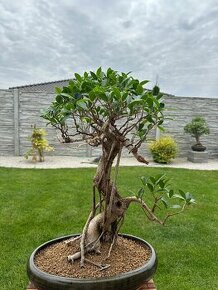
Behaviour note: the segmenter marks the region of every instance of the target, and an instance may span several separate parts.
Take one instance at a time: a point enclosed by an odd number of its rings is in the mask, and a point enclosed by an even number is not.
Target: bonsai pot
[[[140,286],[145,282],[151,279],[155,272],[157,267],[157,257],[155,252],[152,246],[144,240],[134,236],[125,234],[119,234],[123,237],[140,243],[146,247],[150,249],[151,255],[150,259],[146,261],[144,265],[134,270],[111,277],[97,278],[72,278],[54,275],[44,272],[37,267],[35,263],[35,257],[39,251],[55,243],[63,241],[69,239],[69,238],[78,236],[78,234],[67,236],[57,238],[47,242],[41,245],[36,249],[32,253],[28,261],[27,269],[27,273],[30,280],[39,290],[110,290],[132,290],[136,289]]]
[[[193,151],[195,151],[202,152],[206,150],[206,147],[201,144],[196,144],[192,146],[191,147]]]

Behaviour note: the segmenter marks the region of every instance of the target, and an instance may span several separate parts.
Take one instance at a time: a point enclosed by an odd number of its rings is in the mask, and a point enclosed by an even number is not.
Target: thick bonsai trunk
[[[100,254],[101,244],[105,241],[111,241],[111,246],[108,255],[109,256],[116,239],[118,231],[121,225],[126,211],[129,205],[133,201],[121,197],[117,189],[116,182],[118,171],[120,155],[121,157],[122,146],[121,142],[113,137],[107,136],[106,142],[103,142],[102,147],[102,155],[97,170],[96,174],[93,180],[93,208],[87,220],[82,233],[80,246],[81,250],[73,255],[68,256],[68,260],[73,262],[76,259],[81,258],[81,266],[83,266],[86,260],[84,255],[88,252],[93,251]],[[115,167],[115,171],[113,181],[111,176],[113,163],[116,157],[118,162]],[[99,192],[99,201],[96,205],[96,192]],[[96,214],[97,209],[99,209],[99,213]]]
[[[99,208],[103,215],[102,229],[103,231],[103,238],[110,232],[115,231],[117,222],[123,215],[125,211],[125,208],[122,203],[122,199],[118,192],[116,185],[116,180],[117,168],[115,168],[115,176],[113,182],[111,179],[111,172],[113,163],[115,158],[119,158],[119,154],[121,153],[122,148],[120,142],[115,140],[111,140],[110,144],[108,145],[103,144],[103,150],[101,159],[99,163],[96,175],[94,179],[94,185],[97,189],[99,193],[100,197],[100,202],[103,206]]]
[[[196,145],[202,145],[200,141],[200,139],[199,135],[195,135],[196,143]]]

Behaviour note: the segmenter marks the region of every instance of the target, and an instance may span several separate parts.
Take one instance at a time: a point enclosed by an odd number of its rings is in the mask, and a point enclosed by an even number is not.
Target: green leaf
[[[186,193],[184,191],[180,190],[179,191],[179,195],[180,194],[182,198],[183,196],[183,199],[186,199]]]
[[[142,86],[148,83],[150,81],[146,80],[143,80],[145,81],[141,81],[140,84]]]
[[[138,191],[136,196],[138,197],[136,198],[142,198],[142,197],[144,193],[144,188],[140,188]]]
[[[139,81],[135,79],[132,79],[132,81],[130,83],[132,86],[134,90],[136,90],[139,83]]]
[[[159,106],[162,110],[165,106],[165,104],[161,102],[159,105]]]
[[[73,97],[69,94],[65,93],[64,93],[59,94],[64,97],[71,98]]]
[[[117,100],[120,100],[121,98],[121,94],[119,89],[115,87],[114,89],[113,87],[113,91],[115,95],[117,98]]]
[[[96,72],[96,75],[99,77],[101,77],[102,71],[101,67],[99,67]]]
[[[63,102],[63,97],[61,95],[57,95],[56,97],[56,101],[58,104],[62,104]]]
[[[62,90],[63,89],[59,87],[55,87],[55,90],[56,94],[61,94]]]
[[[95,92],[91,91],[89,93],[89,97],[91,101],[94,101],[96,99],[97,95]]]
[[[84,79],[77,73],[74,74],[74,75],[76,79],[80,82]]]
[[[172,198],[174,194],[174,190],[170,189],[168,193],[170,199],[171,198]]]
[[[153,99],[150,97],[149,96],[146,100],[148,105],[150,108],[153,107]]]
[[[96,80],[98,79],[95,73],[91,71],[90,72],[90,73],[93,79]]]
[[[152,184],[148,183],[146,184],[150,191],[153,192],[154,190],[154,186]]]
[[[173,198],[177,198],[183,200],[185,199],[179,194],[175,194],[174,193]]]
[[[113,70],[109,67],[107,70],[106,75],[107,73],[107,77],[110,77],[111,73],[113,73]]]
[[[75,109],[75,104],[73,103],[67,103],[65,106],[65,107],[68,111],[72,111],[70,110]]]
[[[69,86],[72,87],[76,86],[75,85],[74,80],[70,80],[69,82]]]
[[[142,94],[144,90],[142,85],[140,84],[138,84],[136,90],[137,95],[141,95]]]
[[[91,123],[91,119],[88,117],[84,117],[83,116],[82,121],[87,123]]]
[[[83,109],[87,109],[87,105],[85,101],[82,99],[81,99],[77,101],[76,104],[77,106]]]
[[[143,129],[144,125],[143,121],[142,123],[140,123],[138,127],[138,131],[141,131]]]
[[[124,92],[122,95],[122,100],[125,101],[126,100],[128,96],[128,92]]]
[[[165,131],[164,127],[160,126],[157,126],[160,131],[164,132]]]
[[[142,106],[143,101],[141,100],[133,100],[130,104],[129,102],[128,108],[132,111],[134,107]]]
[[[188,205],[192,203],[195,203],[195,201],[192,196],[192,193],[191,195],[189,192],[185,193],[186,201],[186,202]]]
[[[144,176],[141,176],[140,179],[142,181],[143,185],[147,185],[147,182],[149,178]]]
[[[157,96],[159,94],[160,90],[158,86],[156,85],[155,85],[152,91],[153,95]]]
[[[163,96],[163,94],[161,93],[159,93],[156,98],[158,99],[156,100],[160,100]]]
[[[150,179],[153,185],[154,184],[155,185],[156,184],[156,180],[155,177],[151,176]]]
[[[164,188],[165,184],[163,180],[160,180],[159,182],[159,186],[161,187],[162,190]]]
[[[162,197],[161,200],[161,201],[165,207],[166,208],[168,208],[168,204],[167,200]]]

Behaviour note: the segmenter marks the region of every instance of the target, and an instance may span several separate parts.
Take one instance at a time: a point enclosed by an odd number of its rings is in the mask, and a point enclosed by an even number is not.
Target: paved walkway
[[[45,168],[43,169],[52,168],[73,168],[94,167],[98,166],[92,162],[94,158],[82,158],[66,156],[45,156],[45,162],[40,163],[40,162],[35,163],[30,160],[27,160],[20,156],[21,157],[0,156],[0,167],[26,168]],[[148,166],[150,167],[163,167],[184,168],[188,169],[209,170],[218,170],[218,159],[214,160],[209,160],[208,163],[193,163],[188,161],[184,159],[177,159],[170,164],[164,165],[155,163],[151,161]],[[147,166],[138,162],[138,161],[133,158],[129,157],[130,158],[122,158],[120,164],[123,166]]]

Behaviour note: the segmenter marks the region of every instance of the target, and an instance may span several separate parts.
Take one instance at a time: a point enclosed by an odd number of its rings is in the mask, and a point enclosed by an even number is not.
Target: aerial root
[[[108,253],[108,254],[105,260],[109,259],[111,254],[111,252],[115,243],[116,239],[117,239],[117,235],[115,235],[114,234],[113,239],[110,246]]]
[[[100,271],[102,271],[107,269],[111,266],[109,264],[105,264],[99,263],[94,262],[86,258],[85,257],[84,261],[93,265],[99,268]]]
[[[73,242],[81,238],[81,235],[78,235],[80,236],[70,238],[70,239],[64,241],[65,244],[69,246],[73,244]]]
[[[84,258],[84,263],[86,262],[99,268],[100,271],[102,271],[107,269],[111,266],[108,264],[106,264],[94,262],[86,258]],[[75,260],[80,258],[81,254],[81,252],[78,252],[73,255],[69,255],[67,258],[69,263],[70,261],[73,264]],[[83,266],[84,268],[84,265]]]

